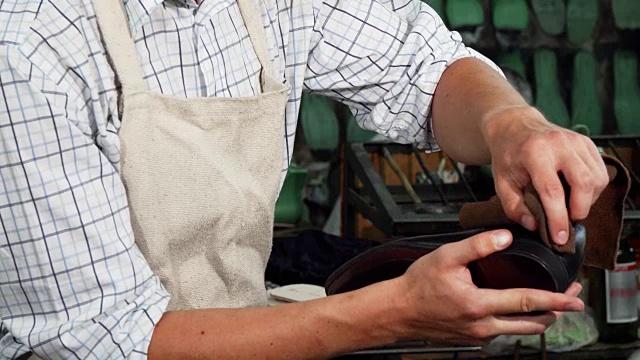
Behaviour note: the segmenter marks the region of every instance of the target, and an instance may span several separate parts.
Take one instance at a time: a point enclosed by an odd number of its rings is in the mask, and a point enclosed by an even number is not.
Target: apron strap
[[[255,52],[262,67],[260,77],[261,84],[264,88],[264,84],[265,70],[269,75],[271,68],[267,52],[267,45],[264,26],[263,25],[261,11],[257,8],[258,4],[262,4],[262,0],[237,0],[238,5],[247,31]]]
[[[145,91],[146,87],[133,40],[130,32],[123,0],[93,0],[95,10],[100,31],[102,35],[109,58],[121,84],[123,96],[133,93]],[[244,23],[248,31],[250,40],[261,65],[260,82],[264,88],[265,71],[269,72],[270,66],[267,54],[267,46],[261,13],[257,7],[257,0],[237,0]]]
[[[121,0],[92,0],[96,14],[99,27],[105,46],[108,56],[116,73],[117,78],[121,84],[123,97],[132,93],[145,91],[146,87],[139,62],[137,52],[130,32],[123,1]]]

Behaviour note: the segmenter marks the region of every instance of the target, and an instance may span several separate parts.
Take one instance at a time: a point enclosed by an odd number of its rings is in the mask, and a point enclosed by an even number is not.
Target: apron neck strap
[[[146,87],[133,40],[130,32],[123,0],[93,0],[98,23],[108,56],[121,84],[123,94],[127,94],[145,91]],[[248,32],[251,43],[261,65],[260,81],[263,88],[264,86],[265,71],[269,72],[270,66],[267,54],[267,47],[261,14],[257,7],[258,0],[237,0],[243,20]]]
[[[238,5],[247,31],[255,52],[261,65],[260,81],[262,86],[264,86],[264,80],[265,72],[270,73],[271,68],[267,51],[267,43],[265,35],[265,30],[263,26],[262,15],[257,6],[263,2],[260,0],[237,0]]]
[[[95,10],[100,31],[104,42],[108,57],[116,73],[118,79],[122,87],[122,94],[127,94],[144,91],[146,88],[134,43],[130,32],[123,1],[121,0],[93,0],[93,5]]]

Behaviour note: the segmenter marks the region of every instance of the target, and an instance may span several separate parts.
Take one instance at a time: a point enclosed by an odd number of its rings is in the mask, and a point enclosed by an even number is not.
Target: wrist
[[[544,127],[546,127],[550,124],[536,108],[528,105],[514,105],[514,106],[499,107],[501,108],[489,112],[482,117],[480,124],[480,131],[487,145],[491,149],[492,145],[499,143],[501,137],[512,138],[513,135],[521,134],[530,130],[539,130]]]
[[[416,323],[415,318],[418,312],[412,296],[411,286],[406,280],[406,276],[401,276],[394,279],[379,284],[384,287],[381,292],[384,294],[384,306],[383,311],[385,316],[380,317],[382,327],[388,329],[388,332],[393,335],[392,342],[411,340],[416,340],[419,336],[416,330]]]
[[[410,291],[402,276],[391,280],[381,282],[364,288],[353,293],[356,306],[361,309],[367,309],[357,321],[355,325],[359,332],[375,342],[374,346],[385,345],[404,340],[412,339],[413,334],[411,320],[415,313],[410,305]]]

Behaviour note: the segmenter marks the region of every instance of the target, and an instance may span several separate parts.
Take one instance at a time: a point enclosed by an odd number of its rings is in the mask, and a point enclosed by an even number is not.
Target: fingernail
[[[507,248],[510,242],[510,235],[508,232],[504,231],[499,231],[494,234],[493,240],[494,244],[494,246],[498,249],[502,249]]]
[[[579,294],[582,290],[583,288],[581,284],[579,283],[575,283],[577,284],[576,287],[576,293]]]
[[[534,218],[530,215],[524,215],[521,220],[521,224],[527,229],[531,231],[534,231],[536,226],[536,223]]]
[[[558,246],[559,245],[564,245],[568,240],[568,235],[567,231],[563,231],[565,230],[558,232],[557,239]]]

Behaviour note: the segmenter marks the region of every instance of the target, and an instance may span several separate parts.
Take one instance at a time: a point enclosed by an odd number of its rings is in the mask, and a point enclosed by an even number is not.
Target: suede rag
[[[586,251],[584,265],[612,270],[614,269],[618,250],[618,244],[622,228],[624,208],[624,202],[630,188],[630,181],[629,172],[619,160],[607,155],[603,155],[610,181],[590,210],[588,217],[580,222],[585,226],[587,237]],[[516,224],[506,216],[499,197],[495,196],[488,201],[465,204],[461,210],[459,216],[462,227],[468,229],[484,227],[495,227]],[[548,246],[560,253],[575,253],[575,237],[574,228],[568,219],[570,232],[568,242],[561,246],[554,244],[547,226],[547,221],[543,206],[538,194],[532,186],[528,186],[524,192],[525,203],[534,216],[537,222],[541,240]],[[569,198],[569,186],[563,181],[567,202]]]

